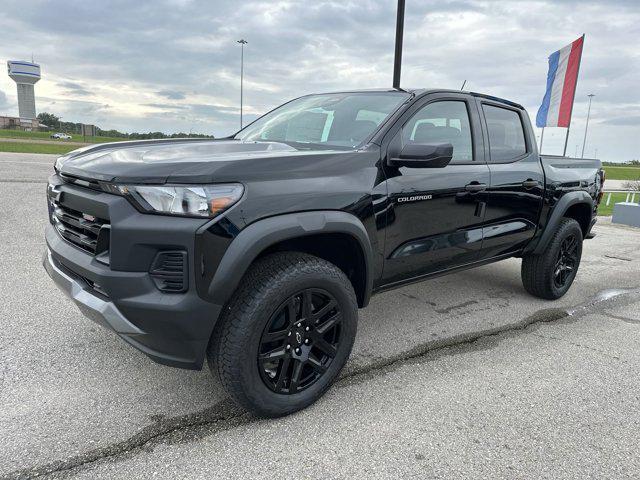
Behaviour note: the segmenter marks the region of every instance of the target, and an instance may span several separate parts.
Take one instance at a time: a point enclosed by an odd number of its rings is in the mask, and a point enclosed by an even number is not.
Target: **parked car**
[[[54,133],[50,135],[50,138],[55,139],[68,140],[72,139],[72,136],[64,133]]]
[[[550,301],[562,297],[576,278],[584,239],[590,238],[605,178],[599,161],[539,155],[529,118],[523,107],[511,101],[474,93],[440,90],[389,90],[348,92],[303,96],[271,111],[231,137],[219,140],[186,139],[111,143],[82,148],[58,159],[48,186],[50,224],[46,230],[45,269],[88,317],[115,331],[124,340],[161,364],[200,370],[205,359],[235,401],[258,416],[280,416],[304,408],[319,398],[337,377],[350,354],[356,334],[358,309],[366,307],[373,294],[425,279],[513,257],[522,258],[522,281],[527,292]]]

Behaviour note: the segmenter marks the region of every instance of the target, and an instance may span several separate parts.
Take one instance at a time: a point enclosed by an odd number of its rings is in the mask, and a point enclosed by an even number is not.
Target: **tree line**
[[[140,132],[125,133],[114,129],[104,130],[96,126],[96,132],[97,136],[118,138],[131,139],[155,139],[184,137],[199,138],[214,138],[210,135],[189,133],[178,132],[180,133],[167,134],[160,132],[156,132],[138,133]],[[43,112],[37,115],[37,118],[40,123],[54,130],[65,133],[72,134],[81,134],[82,130],[82,123],[70,122],[63,121],[53,113]]]

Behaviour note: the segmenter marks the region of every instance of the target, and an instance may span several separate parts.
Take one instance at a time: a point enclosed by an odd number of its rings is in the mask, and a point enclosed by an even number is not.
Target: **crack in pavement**
[[[634,260],[632,258],[624,257],[613,255],[605,254],[604,257],[614,259],[626,261],[630,261]]]
[[[623,321],[627,323],[634,324],[640,324],[640,320],[634,319],[628,317],[612,314],[607,312],[603,312],[604,315],[611,318]]]
[[[479,303],[475,300],[470,300],[472,301],[467,301],[460,304],[455,305],[441,309],[436,309],[434,310],[438,313],[445,314],[449,313],[454,310],[460,309],[468,306],[473,305]]]
[[[606,357],[611,359],[620,360],[624,363],[627,363],[618,356],[614,355],[591,346],[569,341],[565,339],[551,335],[544,335],[536,333],[533,333],[534,336],[545,339],[558,341],[569,345],[584,349],[589,350],[602,355]]]
[[[129,455],[133,455],[160,443],[172,443],[189,441],[260,420],[243,411],[227,399],[198,412],[171,418],[158,417],[155,423],[146,427],[128,439],[71,457],[36,466],[19,469],[0,477],[2,479],[25,479],[49,475],[64,476],[71,475],[74,471],[103,460],[125,458]],[[570,308],[549,308],[538,310],[531,315],[513,323],[427,342],[398,355],[374,361],[367,365],[346,371],[335,384],[334,388],[341,388],[368,380],[387,373],[392,370],[416,361],[427,355],[439,354],[450,355],[452,348],[472,345],[480,340],[518,331],[523,331],[539,323],[548,323],[567,318],[577,321],[579,317],[593,313],[600,313],[609,306],[608,302],[614,300],[629,304],[639,300],[634,297],[640,293],[640,287],[622,289],[606,290],[599,293],[586,302]]]

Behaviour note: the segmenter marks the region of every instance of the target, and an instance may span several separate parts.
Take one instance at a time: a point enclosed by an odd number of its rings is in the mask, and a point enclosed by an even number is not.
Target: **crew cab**
[[[513,257],[522,258],[522,281],[527,292],[553,301],[566,293],[578,272],[584,239],[590,238],[605,178],[599,161],[539,155],[529,118],[523,107],[511,101],[466,91],[391,89],[309,95],[291,101],[262,116],[236,134],[225,139],[186,139],[124,142],[84,147],[58,159],[46,190],[50,221],[46,231],[45,270],[86,316],[116,332],[124,340],[158,362],[175,367],[201,369],[205,360],[235,401],[258,416],[279,416],[304,408],[321,396],[336,378],[351,352],[356,333],[358,309],[366,307],[373,294],[425,279]]]

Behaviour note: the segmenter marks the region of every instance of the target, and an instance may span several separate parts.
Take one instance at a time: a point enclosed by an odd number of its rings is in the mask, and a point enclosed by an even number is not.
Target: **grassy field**
[[[602,202],[598,209],[598,215],[603,216],[611,216],[613,212],[614,204],[625,201],[627,197],[627,193],[611,193],[611,198],[609,204],[610,205],[606,205],[609,193],[605,192]],[[640,192],[636,193],[635,201],[637,202],[640,198]]]
[[[603,167],[606,172],[606,178],[614,180],[636,180],[640,179],[640,167],[636,166],[614,166],[616,167],[608,166]]]
[[[0,138],[12,138],[30,140],[30,139],[41,140],[52,140],[50,136],[52,132],[31,132],[15,130],[0,129]],[[92,143],[102,143],[127,140],[126,138],[100,137],[99,136],[82,138],[84,136],[77,134],[72,134],[72,139],[68,141]],[[65,142],[65,140],[58,140],[61,144]]]
[[[81,147],[76,145],[54,144],[46,144],[23,142],[4,142],[0,140],[0,152],[34,153],[53,154],[64,154]]]

